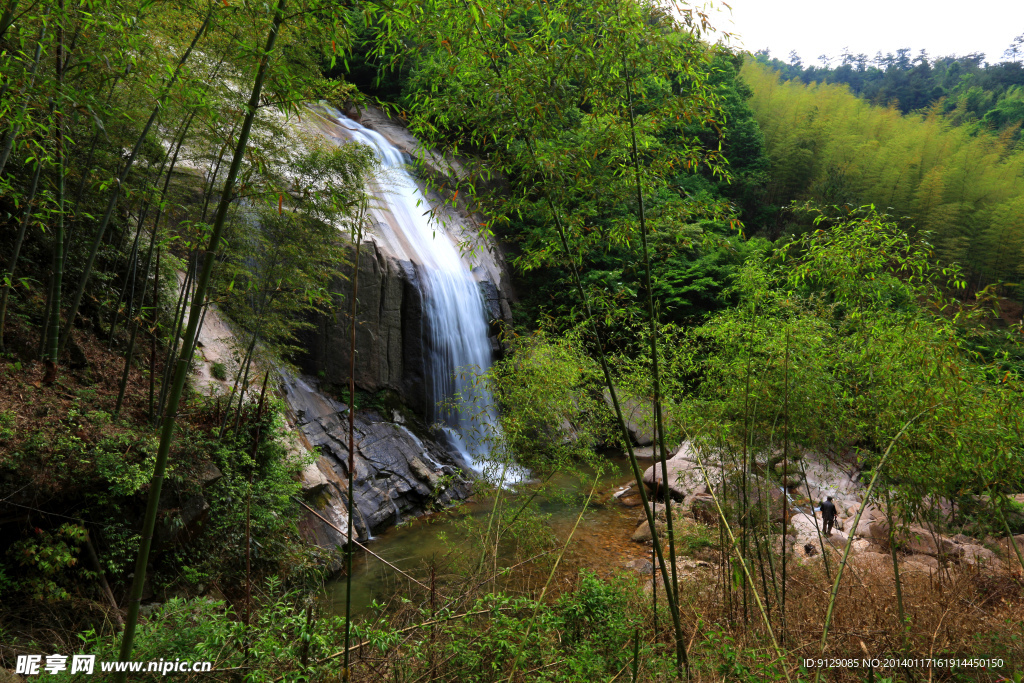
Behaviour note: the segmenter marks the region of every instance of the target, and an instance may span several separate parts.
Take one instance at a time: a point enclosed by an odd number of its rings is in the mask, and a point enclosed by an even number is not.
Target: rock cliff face
[[[408,406],[421,415],[425,412],[423,325],[422,299],[418,289],[415,264],[386,255],[374,242],[368,240],[359,247],[355,377],[357,388],[372,393],[387,389],[397,392]],[[333,385],[347,386],[350,366],[350,334],[349,319],[354,269],[350,265],[345,278],[335,282],[336,304],[332,315],[315,317],[313,330],[304,331],[302,341],[306,352],[299,361],[303,371]],[[350,262],[355,263],[355,248],[350,250]]]
[[[375,242],[367,239],[360,247],[358,282],[355,375],[357,388],[370,393],[386,390],[396,391],[404,404],[422,416],[428,415],[424,340],[428,338],[418,278],[419,265],[390,255]],[[353,267],[349,266],[346,277],[335,282],[336,304],[332,316],[317,316],[312,322],[315,327],[300,334],[300,342],[306,351],[297,360],[304,373],[321,379],[330,385],[347,386],[350,366],[350,331],[349,322]],[[501,321],[511,321],[508,297],[492,282],[482,280],[479,284],[485,311],[489,319],[491,346],[496,358],[501,352],[498,336]],[[350,262],[355,263],[355,250],[351,249]]]

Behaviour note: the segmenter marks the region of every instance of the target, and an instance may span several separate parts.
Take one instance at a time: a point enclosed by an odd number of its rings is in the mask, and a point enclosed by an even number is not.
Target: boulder
[[[994,552],[984,546],[975,544],[966,544],[961,547],[962,555],[960,561],[964,564],[971,566],[983,565],[984,566],[993,566],[999,562],[998,558]]]
[[[940,566],[939,560],[930,555],[912,554],[904,558],[902,562],[910,564],[911,563],[915,563],[937,571]]]
[[[649,400],[642,400],[625,394],[617,387],[616,395],[628,431],[633,442],[640,446],[650,446],[653,442],[655,420],[653,402]],[[614,411],[614,405],[610,392],[605,388],[604,394],[605,401],[609,408]]]
[[[720,516],[711,495],[705,494],[699,494],[692,497],[690,501],[689,511],[692,518],[709,526],[717,526]]]
[[[917,554],[958,559],[963,555],[962,547],[949,538],[931,531],[919,525],[911,525],[898,531],[895,539],[897,548],[911,554]],[[884,518],[875,520],[869,525],[871,538],[883,548],[887,550],[889,546],[889,528],[888,523]]]
[[[701,559],[685,557],[677,557],[675,563],[677,575],[680,579],[686,577],[692,577],[714,568],[712,563]]]
[[[878,548],[868,540],[861,538],[857,538],[852,542],[851,549],[851,554],[857,553],[870,552],[874,548]]]
[[[688,506],[678,503],[673,503],[671,508],[673,515],[673,521],[679,520],[684,518]],[[652,508],[652,512],[657,520],[666,521],[666,509],[664,503],[653,503]],[[640,509],[637,519],[638,523],[647,522],[646,514]]]
[[[651,576],[654,566],[650,560],[639,558],[640,559],[635,559],[626,563],[625,567],[645,576]]]
[[[649,542],[653,540],[650,527],[648,523],[642,522],[636,529],[631,537],[631,541],[639,543]],[[666,523],[661,521],[655,521],[655,530],[659,538],[664,537],[667,527]]]
[[[672,496],[678,500],[682,500],[699,493],[708,493],[707,482],[697,460],[697,455],[690,443],[686,442],[678,450],[675,455],[665,462],[668,474],[668,488]],[[662,463],[657,463],[644,471],[643,481],[649,490],[658,493],[664,485],[664,479],[662,471]],[[703,459],[711,485],[716,487],[721,481],[720,470],[711,466],[710,459]]]
[[[913,555],[900,563],[901,577],[908,577],[916,575],[926,577],[936,573],[938,570],[938,562],[929,556],[917,555]],[[933,560],[934,564],[915,560],[910,558],[927,558]]]
[[[469,486],[455,455],[433,442],[416,436],[409,425],[388,421],[373,410],[361,410],[355,414],[354,493],[354,512],[353,527],[360,538],[366,539],[386,527],[399,523],[404,517],[421,514],[432,504],[445,504],[468,496]],[[305,538],[322,547],[331,548],[346,543],[349,464],[347,407],[317,390],[316,379],[287,377],[283,388],[297,428],[308,447],[320,456],[302,472],[303,492],[317,514],[305,512],[299,524]]]
[[[204,487],[215,482],[220,479],[223,475],[220,469],[213,462],[207,461],[203,465],[198,474],[198,479]]]
[[[628,508],[635,508],[642,505],[642,498],[637,493],[627,493],[617,498],[620,504]]]
[[[318,460],[307,465],[303,470],[301,474],[301,482],[303,494],[307,496],[314,496],[324,490],[331,482],[324,473],[320,469]]]

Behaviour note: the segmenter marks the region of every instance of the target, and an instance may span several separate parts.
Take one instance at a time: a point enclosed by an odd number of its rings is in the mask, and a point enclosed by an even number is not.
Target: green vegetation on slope
[[[1021,193],[1021,181],[1024,176],[1024,153],[1009,136],[972,136],[968,130],[953,125],[937,111],[903,116],[896,109],[876,107],[850,93],[845,86],[816,84],[808,86],[796,81],[781,81],[777,72],[756,63],[747,63],[742,74],[755,93],[750,101],[762,130],[771,164],[770,203],[810,200],[825,205],[875,205],[900,218],[904,230],[926,235],[935,246],[935,256],[944,263],[960,263],[968,272],[971,292],[997,281],[1013,284],[1019,281],[1024,253],[1024,197]]]
[[[845,52],[838,57],[839,65],[805,66],[791,55],[790,63],[772,57],[766,51],[755,54],[758,61],[780,72],[786,80],[797,79],[806,84],[816,83],[845,84],[859,97],[883,107],[893,106],[905,114],[935,107],[955,125],[965,125],[973,134],[1005,131],[1019,140],[1021,126],[1024,122],[1024,64],[1021,60],[1024,34],[1016,38],[1005,53],[1006,61],[985,62],[982,54],[930,58],[923,50],[914,58],[906,47],[883,56],[880,52],[872,59],[863,54],[855,55]]]

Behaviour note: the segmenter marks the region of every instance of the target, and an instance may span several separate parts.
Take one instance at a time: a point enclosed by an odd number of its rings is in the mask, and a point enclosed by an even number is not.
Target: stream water
[[[648,546],[629,541],[642,508],[629,508],[614,499],[612,493],[633,481],[626,458],[618,455],[609,455],[609,470],[598,480],[592,500],[573,536],[567,559],[605,577],[624,569],[624,564],[634,558],[648,557],[650,553]],[[459,517],[468,513],[484,523],[492,506],[471,499],[463,508],[422,517],[385,531],[367,545],[370,550],[424,583],[428,583],[432,563],[439,574],[444,574],[457,555],[469,549],[457,542],[464,530]],[[383,602],[403,590],[410,582],[380,560],[361,550],[353,557],[352,613],[358,617],[367,614],[374,599]],[[548,516],[547,523],[561,542],[565,540],[575,524],[594,478],[592,472],[589,481],[582,484],[578,478],[566,476],[553,478],[551,488],[561,495],[538,496],[538,508]],[[327,584],[325,597],[330,610],[343,615],[345,607],[345,579],[341,577]],[[515,493],[506,493],[515,501],[522,501],[534,491],[529,484]]]

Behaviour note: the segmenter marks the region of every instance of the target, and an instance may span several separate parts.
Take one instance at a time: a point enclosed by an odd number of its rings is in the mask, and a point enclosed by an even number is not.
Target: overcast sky
[[[796,50],[806,66],[818,62],[818,55],[838,56],[846,46],[852,54],[864,53],[873,58],[878,51],[895,53],[898,48],[909,47],[915,57],[923,47],[930,57],[984,52],[988,62],[1004,61],[1003,52],[1016,36],[1024,34],[1024,0],[978,0],[956,3],[943,0],[725,0],[732,8],[731,12],[720,2],[714,4],[710,17],[715,28],[738,34],[732,43],[752,52],[768,47],[773,56],[786,59],[791,50]]]

